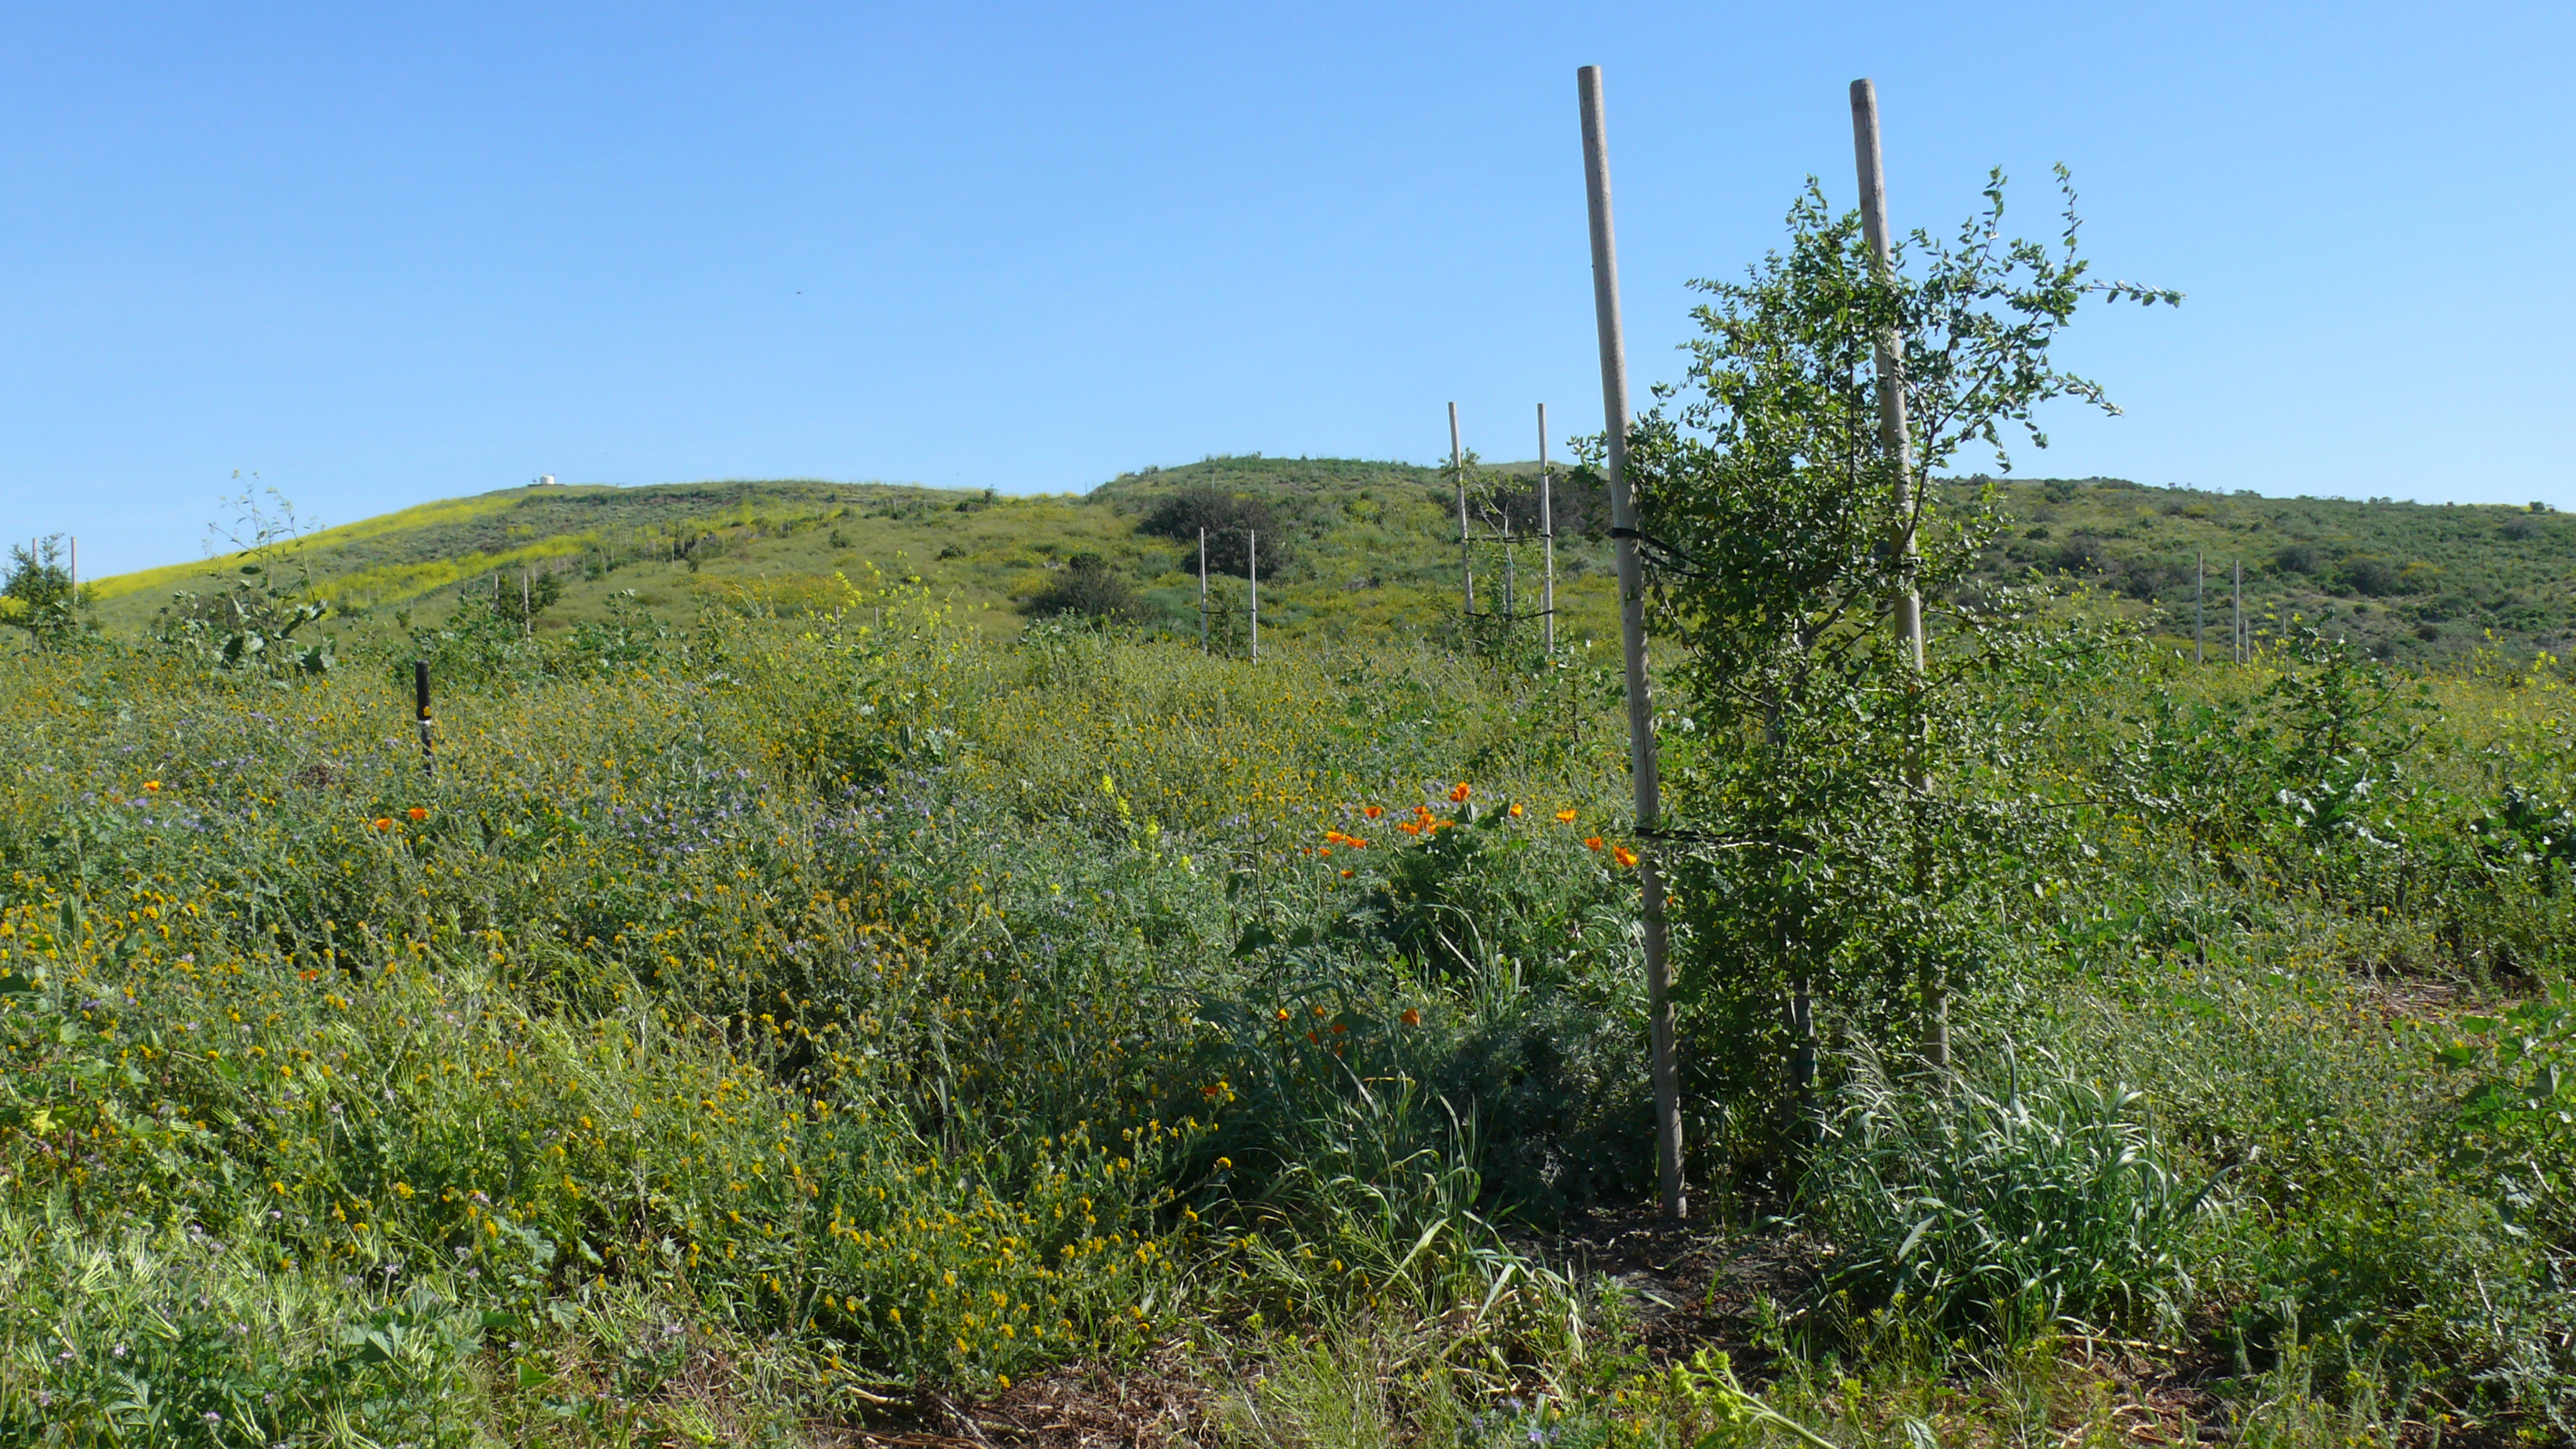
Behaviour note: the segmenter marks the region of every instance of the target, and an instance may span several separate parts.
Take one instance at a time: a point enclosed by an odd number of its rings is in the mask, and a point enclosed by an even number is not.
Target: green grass
[[[1167,582],[1133,523],[1171,476],[1123,478],[1086,500],[820,493],[800,521],[777,498],[672,495],[747,513],[687,566],[625,562],[581,582],[534,639],[463,627],[438,646],[437,770],[425,777],[409,715],[410,646],[381,604],[324,676],[229,672],[137,639],[0,658],[0,1135],[0,1437],[75,1443],[829,1443],[850,1424],[941,1428],[1073,1363],[1191,1382],[1239,1443],[1790,1443],[1789,1422],[1840,1445],[2114,1441],[2145,1416],[2282,1445],[2420,1439],[2438,1416],[2487,1439],[2564,1435],[2576,1386],[2564,1266],[2576,1244],[2564,1011],[2534,1002],[2576,962],[2576,887],[2559,822],[2576,786],[2562,665],[2413,676],[2322,754],[2305,743],[2351,669],[2289,650],[2193,670],[2161,638],[2112,637],[2087,669],[1985,704],[2042,747],[2022,773],[1953,787],[2036,801],[2069,824],[1985,861],[1997,904],[1958,983],[1960,1082],[1946,1098],[1905,1073],[1902,1043],[1858,1001],[1823,1000],[1824,1077],[1804,1108],[1776,1092],[1775,1035],[1727,996],[1736,964],[1686,926],[1676,940],[1697,1240],[1786,1265],[1762,1280],[1694,1289],[1768,1419],[1636,1325],[1644,1306],[1550,1247],[1557,1225],[1643,1202],[1653,1185],[1639,968],[1622,716],[1608,670],[1482,653],[1408,625],[1445,584],[1438,504],[1422,474],[1364,464],[1219,459],[1187,476],[1273,492],[1301,555],[1259,665],[1179,638],[1024,625],[1009,601],[1076,543]],[[659,596],[603,645],[607,598],[649,580]],[[856,564],[931,554],[909,586]],[[520,505],[439,525],[506,531]]]
[[[1135,530],[1144,507],[1170,489],[1204,482],[1280,500],[1290,521],[1291,570],[1263,584],[1262,629],[1274,639],[1369,641],[1453,623],[1458,584],[1454,513],[1442,474],[1412,465],[1230,458],[1113,480],[1088,495],[1017,497],[894,486],[780,482],[518,489],[431,505],[311,535],[302,553],[318,594],[339,606],[332,632],[348,639],[391,637],[401,619],[443,619],[463,588],[517,588],[522,569],[562,571],[566,597],[540,621],[555,630],[603,617],[609,596],[632,589],[647,607],[688,610],[700,599],[746,598],[796,609],[832,595],[836,574],[863,585],[917,580],[978,631],[999,638],[1018,633],[1024,609],[1076,552],[1103,554],[1139,586],[1164,627],[1196,637],[1198,614],[1195,552]],[[1615,648],[1615,611],[1605,544],[1568,537],[1560,550],[1561,631],[1570,645]],[[104,579],[92,586],[97,620],[112,633],[140,632],[177,589],[197,587],[234,563],[231,557]],[[1211,585],[1220,628],[1239,636],[1248,600],[1242,580],[1219,577]],[[1525,544],[1512,554],[1526,609],[1536,609],[1538,558]],[[1489,599],[1504,557],[1494,549],[1485,583]]]
[[[1454,493],[1445,471],[1406,464],[1251,456],[1122,475],[1083,495],[1017,497],[892,485],[784,481],[516,489],[425,505],[313,534],[304,553],[320,594],[343,608],[332,630],[347,638],[389,638],[399,618],[444,618],[461,588],[516,587],[521,569],[564,570],[567,595],[540,623],[555,630],[602,617],[608,596],[631,588],[651,607],[686,610],[701,598],[745,595],[798,608],[828,596],[836,573],[860,581],[918,579],[981,633],[1015,635],[1026,607],[1075,553],[1100,553],[1135,582],[1165,628],[1196,635],[1196,557],[1184,546],[1136,532],[1154,499],[1202,484],[1274,502],[1288,522],[1292,566],[1263,589],[1263,631],[1278,640],[1370,642],[1455,629],[1459,582]],[[2256,637],[2275,644],[2311,624],[2392,661],[2457,664],[2485,647],[2517,659],[2576,643],[2576,519],[2522,508],[2268,498],[2145,488],[2114,479],[2008,481],[2000,494],[2012,524],[1984,564],[1989,581],[2041,577],[2092,583],[2127,616],[2152,624],[2170,647],[2187,647],[2194,622],[2190,573],[2195,551],[2209,562],[2203,637],[2211,652],[2225,653],[2231,625],[2231,561],[2244,562],[2246,618]],[[1567,484],[1559,552],[1561,634],[1575,648],[1615,648],[1615,598],[1606,539]],[[189,563],[103,579],[91,586],[95,618],[113,633],[139,632],[176,589],[202,587],[210,566]],[[1493,608],[1504,563],[1501,548],[1479,545],[1480,608]],[[1526,544],[1512,551],[1523,610],[1537,608],[1538,557]],[[1242,633],[1243,582],[1215,581],[1220,626]],[[1511,464],[1494,474],[1524,480],[1533,465]]]

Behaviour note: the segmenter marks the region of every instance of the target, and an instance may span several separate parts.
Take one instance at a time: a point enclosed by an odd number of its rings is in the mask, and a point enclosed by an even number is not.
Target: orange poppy
[[[379,818],[372,822],[374,829],[381,832],[390,830],[394,822],[389,818]]]
[[[1355,872],[1350,869],[1345,869],[1340,872],[1340,878],[1347,880],[1353,878]]]
[[[1513,802],[1508,809],[1508,813],[1511,818],[1520,818],[1524,812],[1523,806],[1517,802]]]
[[[1362,812],[1365,818],[1374,820],[1380,817],[1383,812],[1381,807],[1374,804],[1363,807]]]
[[[1561,823],[1573,823],[1577,817],[1577,811],[1569,808],[1556,812],[1555,819]]]
[[[415,806],[406,811],[410,819],[416,822],[425,820],[429,812],[425,808]]]
[[[1584,843],[1588,849],[1595,851],[1603,850],[1604,842],[1600,836],[1592,836],[1585,839]]]
[[[161,787],[161,782],[155,780],[144,782],[142,788],[148,792],[157,792]]]
[[[1634,851],[1623,845],[1613,849],[1612,855],[1617,864],[1623,867],[1632,867],[1636,865],[1639,858]]]
[[[1419,1026],[1421,1017],[1418,1009],[1408,1008],[1399,1016],[1402,1024],[1408,1027]]]
[[[1410,835],[1419,836],[1423,828],[1422,824],[1416,821],[1402,821],[1397,824],[1396,828]]]
[[[1449,793],[1449,799],[1453,802],[1464,802],[1471,796],[1471,786],[1466,782],[1458,782]]]

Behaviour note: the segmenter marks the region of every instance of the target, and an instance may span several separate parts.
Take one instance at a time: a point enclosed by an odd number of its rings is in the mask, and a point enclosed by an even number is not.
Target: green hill
[[[464,589],[516,586],[521,572],[556,574],[564,595],[538,622],[555,630],[600,614],[611,596],[630,589],[650,608],[745,594],[791,608],[827,602],[835,593],[833,575],[916,578],[988,633],[1017,633],[1027,607],[1082,554],[1098,555],[1130,581],[1157,618],[1180,630],[1197,629],[1196,547],[1139,531],[1157,501],[1200,487],[1263,500],[1282,529],[1262,542],[1261,628],[1282,637],[1365,638],[1455,620],[1458,580],[1454,490],[1443,471],[1396,463],[1232,457],[1120,476],[1084,495],[1015,496],[892,485],[794,481],[696,483],[637,487],[527,487],[438,503],[308,535],[302,553],[316,590],[338,608],[342,635],[448,612]],[[1614,638],[1615,604],[1606,539],[1567,531],[1559,552],[1560,599],[1570,640]],[[103,579],[92,590],[101,624],[120,633],[143,629],[178,590],[201,586],[235,566],[232,557]],[[1513,573],[1519,608],[1536,608],[1539,555],[1528,544],[1480,548],[1479,573]],[[1214,607],[1238,617],[1247,602],[1241,578],[1217,577],[1210,588]],[[1485,577],[1479,607],[1492,603],[1496,579]],[[1587,517],[1582,500],[1569,497],[1574,524]],[[1495,470],[1506,493],[1515,474]]]
[[[1130,585],[1152,618],[1184,632],[1198,627],[1195,544],[1146,531],[1156,506],[1197,489],[1259,501],[1275,525],[1263,546],[1262,629],[1272,637],[1353,640],[1456,628],[1459,578],[1455,492],[1445,470],[1400,463],[1253,456],[1126,473],[1082,495],[1007,496],[896,485],[779,481],[521,488],[425,505],[309,535],[303,557],[344,638],[443,615],[467,588],[514,588],[521,573],[557,575],[564,596],[538,622],[555,630],[600,614],[610,596],[631,590],[650,608],[748,596],[795,608],[829,600],[834,573],[917,578],[988,634],[1016,633],[1030,605],[1089,553]],[[2446,506],[2189,492],[2096,478],[2008,481],[1998,489],[2011,525],[1986,558],[1986,577],[2089,584],[2178,643],[2192,631],[2194,554],[2207,562],[2206,640],[2217,651],[2229,637],[2231,564],[2243,562],[2245,613],[2256,637],[2277,637],[2297,621],[2348,637],[2384,658],[2435,664],[2489,645],[2516,656],[2576,642],[2576,519],[2538,507]],[[1602,500],[1561,482],[1558,499],[1560,624],[1568,641],[1607,644],[1616,620]],[[1518,614],[1537,608],[1536,499],[1528,463],[1479,472],[1479,530],[1509,525],[1523,543],[1478,545],[1479,612],[1495,612],[1507,569]],[[221,559],[102,579],[91,593],[101,625],[123,633],[147,628],[157,608],[232,563]],[[1240,577],[1220,577],[1211,590],[1221,626],[1238,629],[1246,593]],[[1983,479],[1953,485],[1963,502]]]
[[[2122,479],[2015,481],[2000,490],[2015,525],[1986,558],[1990,578],[2029,573],[2087,580],[2136,609],[2159,611],[2169,634],[2186,638],[2192,625],[2194,555],[2206,560],[2208,641],[2223,650],[2228,634],[2231,564],[2242,561],[2247,618],[2264,634],[2301,620],[2361,644],[2379,657],[2425,663],[2460,659],[2487,645],[2517,657],[2542,648],[2563,656],[2576,638],[2576,518],[2540,506],[2466,506],[2228,494],[2143,487]]]

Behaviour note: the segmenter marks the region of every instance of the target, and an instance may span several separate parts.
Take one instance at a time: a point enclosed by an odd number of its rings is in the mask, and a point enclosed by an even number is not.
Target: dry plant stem
[[[1929,786],[1921,736],[1921,695],[1925,665],[1924,621],[1916,578],[1918,499],[1904,393],[1902,339],[1891,329],[1875,340],[1874,365],[1882,445],[1893,462],[1897,537],[1890,541],[1899,566],[1892,621],[1908,674],[1910,724],[1901,767],[1908,792],[1921,810]],[[1875,281],[1890,281],[1891,262],[1875,83],[1864,77],[1850,86],[1861,215]],[[1950,1065],[1947,984],[1938,960],[1928,960],[1920,967],[1921,1053],[1926,1067],[1945,1075]],[[1925,886],[1931,864],[1918,842],[1916,869],[1918,891]]]
[[[1600,68],[1587,66],[1577,71],[1603,393],[1616,571],[1620,596],[1634,808],[1637,823],[1642,926],[1650,1028],[1650,1071],[1655,1102],[1660,1201],[1667,1218],[1686,1217],[1675,1025],[1665,897],[1653,838],[1660,816],[1659,765],[1645,652],[1642,581],[1635,536],[1637,518],[1627,473],[1629,403],[1620,310]]]

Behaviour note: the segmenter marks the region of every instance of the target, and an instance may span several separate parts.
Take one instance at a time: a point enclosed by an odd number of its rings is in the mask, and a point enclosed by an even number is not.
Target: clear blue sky
[[[1599,427],[1573,70],[1605,66],[1634,375],[1675,375],[1690,277],[1734,273],[1778,237],[1783,209],[1808,172],[1850,201],[1847,81],[1878,79],[1897,225],[1955,225],[1991,163],[2016,177],[2019,217],[2046,229],[2050,162],[2074,168],[2102,270],[2188,292],[2183,310],[2079,318],[2063,360],[2109,384],[2126,418],[2056,418],[2057,447],[2018,468],[2275,492],[2576,504],[2569,454],[2569,70],[2576,6],[2284,4],[2200,5],[780,6],[12,5],[0,88],[0,536],[77,532],[89,575],[192,557],[233,469],[254,470],[326,523],[555,474],[567,482],[799,476],[1055,491],[1218,451],[1437,458],[1451,398],[1487,457],[1527,457],[1541,399],[1559,437]]]

